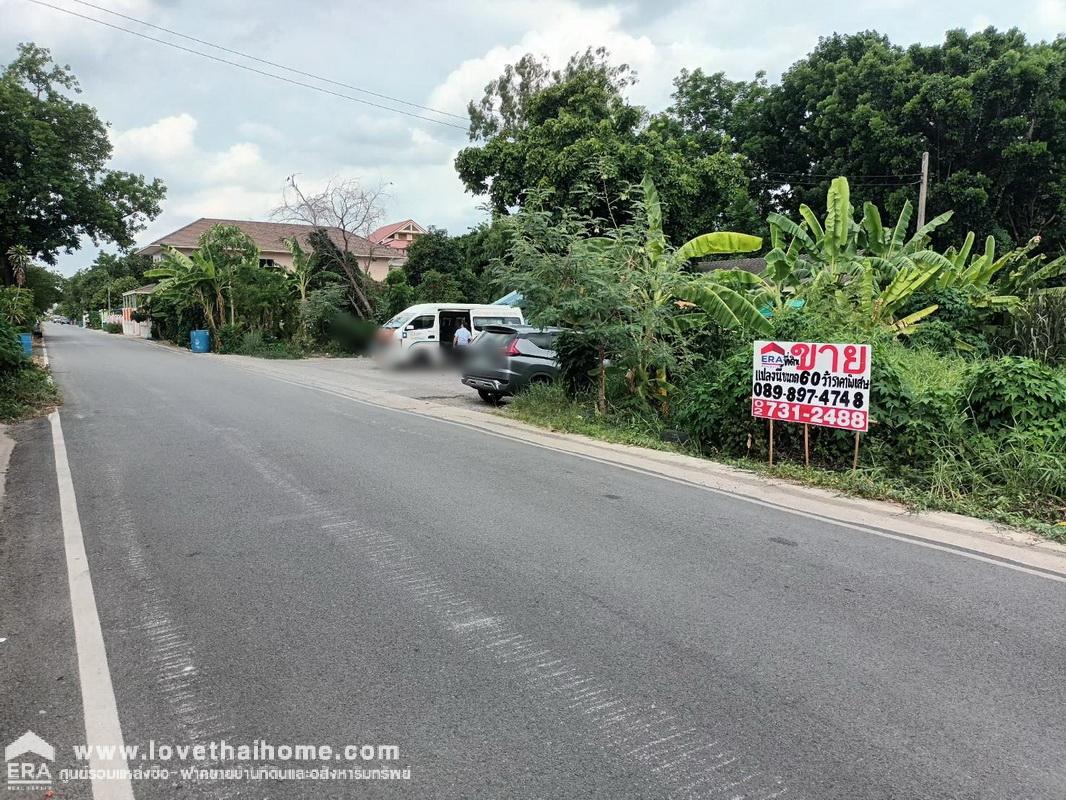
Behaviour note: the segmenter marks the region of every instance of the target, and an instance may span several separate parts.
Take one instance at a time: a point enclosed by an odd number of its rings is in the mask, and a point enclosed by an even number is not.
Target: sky
[[[939,42],[948,28],[1020,27],[1031,40],[1049,40],[1066,31],[1066,0],[939,0],[885,0],[781,2],[721,0],[636,0],[630,3],[577,0],[459,0],[397,4],[324,0],[285,3],[280,0],[92,0],[97,6],[280,64],[411,103],[463,116],[468,100],[482,96],[485,84],[528,51],[561,65],[574,52],[601,46],[635,69],[640,81],[629,90],[630,99],[655,113],[669,105],[673,79],[682,67],[724,72],[733,79],[750,78],[760,69],[772,80],[815,46],[820,36],[876,29],[900,44]],[[111,167],[163,179],[169,190],[160,216],[137,237],[142,245],[200,217],[266,219],[279,204],[287,177],[294,174],[303,187],[318,188],[331,178],[355,179],[369,185],[386,184],[386,222],[411,218],[459,234],[488,217],[479,198],[466,194],[453,169],[454,154],[467,143],[464,122],[328,84],[324,88],[454,123],[459,129],[372,107],[213,61],[24,0],[0,0],[0,64],[13,59],[19,42],[32,41],[51,50],[58,63],[70,65],[81,83],[83,101],[96,107],[115,146]],[[195,44],[71,0],[46,0],[49,4],[304,82],[316,81]],[[88,242],[80,251],[59,257],[58,271],[68,275],[90,264],[98,251]]]

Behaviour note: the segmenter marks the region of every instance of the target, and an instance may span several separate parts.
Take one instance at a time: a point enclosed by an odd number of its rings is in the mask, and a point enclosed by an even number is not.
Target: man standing
[[[464,321],[460,321],[459,327],[457,328],[453,337],[453,346],[457,348],[465,348],[470,344],[471,338],[471,332],[467,328]]]

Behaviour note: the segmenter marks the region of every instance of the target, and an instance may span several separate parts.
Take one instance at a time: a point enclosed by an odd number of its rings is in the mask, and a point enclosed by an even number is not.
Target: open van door
[[[452,310],[442,309],[439,313],[439,320],[440,342],[442,348],[451,348],[453,339],[455,332],[459,327],[460,323],[464,324],[468,330],[472,331],[471,327],[470,314],[469,310]]]

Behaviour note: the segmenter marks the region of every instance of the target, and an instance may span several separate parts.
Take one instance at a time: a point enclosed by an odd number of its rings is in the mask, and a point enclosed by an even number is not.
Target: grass
[[[34,364],[28,364],[14,370],[0,372],[0,422],[13,422],[34,416],[60,403],[59,393],[47,370]]]
[[[939,509],[1030,530],[1055,541],[1066,542],[1066,525],[1062,521],[1066,510],[1061,494],[1064,456],[1054,452],[1040,452],[1012,440],[980,437],[957,448],[944,448],[941,456],[931,468],[921,471],[860,462],[859,470],[833,470],[784,461],[770,468],[764,460],[714,455],[714,461],[776,478],[870,499],[898,502],[915,511]],[[693,444],[676,444],[662,440],[666,429],[660,418],[618,408],[599,418],[590,401],[568,398],[559,386],[534,387],[516,397],[503,413],[516,419],[553,430],[581,434],[601,440],[707,457]],[[963,361],[946,369],[915,370],[915,377],[933,388],[950,386],[964,367]]]
[[[660,420],[652,416],[628,413],[614,409],[604,416],[596,415],[592,403],[580,403],[570,398],[557,386],[535,385],[516,396],[503,412],[516,419],[553,430],[584,435],[611,442],[679,452],[689,452],[684,448],[661,439],[665,429]]]
[[[925,393],[931,391],[952,391],[965,383],[965,371],[971,362],[958,355],[948,355],[921,348],[902,351],[905,356],[898,361],[907,383],[916,393]]]

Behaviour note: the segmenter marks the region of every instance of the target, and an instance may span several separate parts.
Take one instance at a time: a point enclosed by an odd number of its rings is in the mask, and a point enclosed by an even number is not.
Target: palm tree
[[[12,268],[15,287],[23,287],[25,284],[27,272],[32,263],[32,259],[28,250],[24,245],[13,245],[7,252],[7,256]]]

